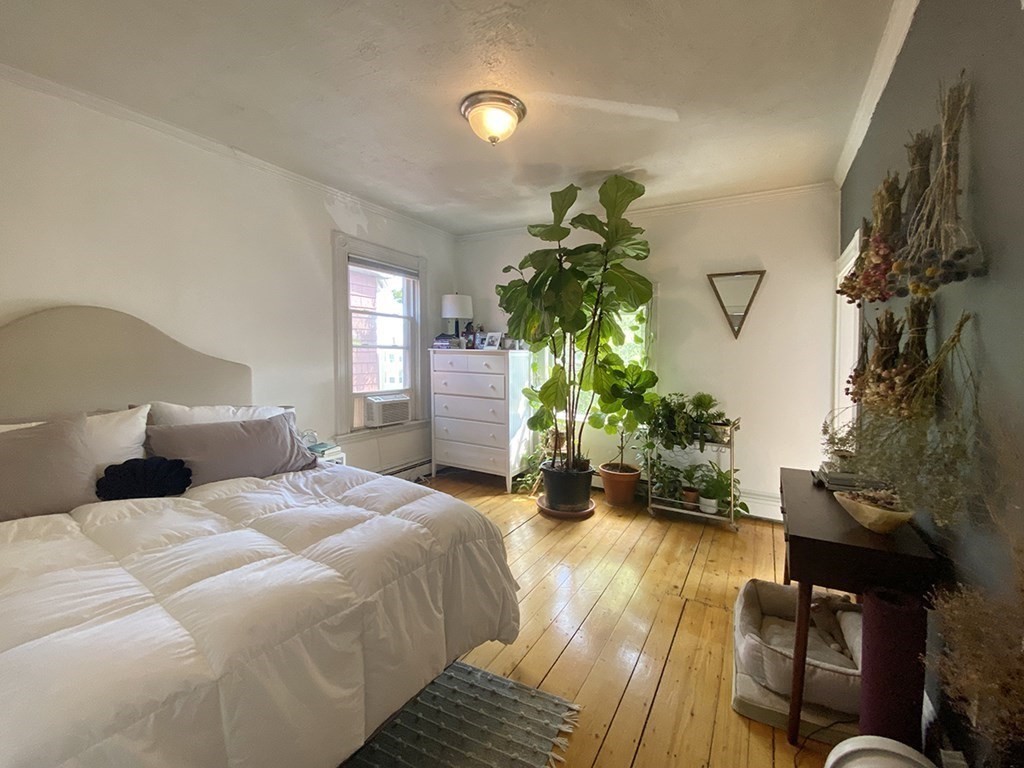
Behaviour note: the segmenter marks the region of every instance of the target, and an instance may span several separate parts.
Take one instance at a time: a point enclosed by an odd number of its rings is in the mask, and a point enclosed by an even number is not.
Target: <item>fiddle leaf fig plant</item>
[[[642,367],[629,368],[611,348],[626,341],[621,317],[649,303],[654,292],[651,282],[628,265],[649,257],[649,243],[642,237],[644,230],[624,218],[627,208],[646,191],[640,183],[615,174],[602,183],[598,196],[606,218],[590,213],[578,213],[565,225],[565,220],[581,189],[573,183],[551,194],[552,222],[528,226],[529,233],[550,246],[530,252],[516,265],[506,266],[502,272],[516,275],[506,284],[496,286],[500,306],[509,316],[508,335],[528,341],[533,351],[548,350],[553,361],[547,380],[537,387],[524,390],[535,410],[527,424],[534,431],[556,430],[555,444],[564,448],[553,457],[553,468],[565,471],[584,471],[590,468],[583,446],[584,429],[595,405],[609,409],[600,412],[632,423],[645,415],[646,393],[657,381],[656,375]],[[596,240],[569,247],[565,242],[576,231],[598,236]]]

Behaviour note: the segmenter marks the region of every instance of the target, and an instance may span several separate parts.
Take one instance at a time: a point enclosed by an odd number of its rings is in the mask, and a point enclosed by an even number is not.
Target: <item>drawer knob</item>
[[[449,366],[453,366],[454,365],[454,361],[450,360],[448,362]]]
[[[492,383],[490,386],[489,384],[489,389],[494,390],[495,390],[495,387]]]
[[[488,410],[491,414],[495,414],[495,410],[492,408]]]
[[[448,410],[449,408],[449,406],[448,405],[444,405],[443,408],[444,410]]]

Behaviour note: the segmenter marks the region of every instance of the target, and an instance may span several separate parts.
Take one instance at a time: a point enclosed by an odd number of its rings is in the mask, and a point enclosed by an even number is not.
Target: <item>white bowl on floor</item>
[[[825,768],[937,768],[934,764],[919,752],[895,740],[877,736],[858,736],[842,742],[832,749],[825,764]]]

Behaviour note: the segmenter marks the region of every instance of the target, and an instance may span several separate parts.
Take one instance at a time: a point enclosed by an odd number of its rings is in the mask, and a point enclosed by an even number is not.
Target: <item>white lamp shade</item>
[[[442,296],[442,310],[441,315],[442,319],[470,319],[473,317],[472,296],[460,294],[447,294]]]

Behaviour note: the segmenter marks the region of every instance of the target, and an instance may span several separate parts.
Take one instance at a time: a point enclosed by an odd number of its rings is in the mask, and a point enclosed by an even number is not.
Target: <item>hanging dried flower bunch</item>
[[[847,297],[850,303],[885,301],[891,297],[888,279],[893,267],[895,254],[902,245],[902,225],[901,202],[903,192],[898,174],[889,174],[873,194],[872,209],[873,220],[870,229],[864,228],[861,232],[868,232],[866,249],[862,246],[862,250],[854,267],[839,288],[837,292]]]
[[[855,403],[881,406],[883,410],[888,410],[893,399],[896,375],[900,359],[900,345],[904,328],[904,322],[897,319],[892,310],[886,309],[876,320],[874,329],[868,327],[861,348],[861,359],[865,358],[868,347],[868,336],[874,341],[874,347],[865,364],[857,366],[849,378],[846,392]]]
[[[941,127],[941,152],[934,176],[924,193],[909,225],[906,244],[893,263],[887,286],[898,296],[931,296],[941,285],[988,273],[977,245],[963,225],[959,211],[959,163],[960,157],[959,142],[970,94],[969,86],[962,72],[960,78],[940,99]]]
[[[868,220],[862,218],[860,230],[860,237],[858,254],[851,269],[847,272],[837,290],[838,294],[847,297],[848,303],[859,303],[861,298],[860,277],[866,265],[870,248],[872,225]]]
[[[862,368],[861,378],[851,377],[851,392],[860,403],[854,414],[838,414],[823,425],[824,445],[831,461],[840,463],[844,472],[862,476],[897,494],[906,509],[927,511],[940,527],[962,517],[979,491],[976,381],[962,345],[962,333],[971,316],[964,314],[954,329],[927,363],[923,337],[928,300],[920,300],[908,312],[906,321],[898,321],[891,311],[879,318],[872,335],[881,337],[885,352],[877,354],[877,347]],[[901,334],[908,328],[907,339],[897,355],[892,352]]]
[[[888,309],[876,319],[875,329],[869,329],[862,342],[860,360],[848,379],[846,392],[853,402],[869,406],[880,413],[903,418],[917,418],[933,414],[938,403],[942,371],[947,359],[961,344],[963,330],[970,318],[968,314],[963,315],[951,334],[943,343],[933,359],[928,358],[927,335],[932,307],[932,299],[917,297],[908,304],[905,320],[897,320],[893,312]],[[874,348],[868,357],[868,337],[874,341]],[[901,346],[905,331],[907,340]]]

